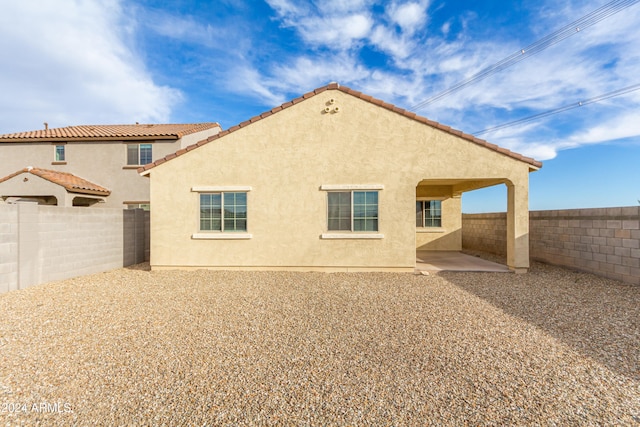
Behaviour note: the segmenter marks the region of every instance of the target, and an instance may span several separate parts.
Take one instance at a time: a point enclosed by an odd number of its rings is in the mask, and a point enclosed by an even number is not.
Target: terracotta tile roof
[[[69,173],[44,169],[30,167],[26,167],[12,174],[0,179],[0,183],[24,173],[29,173],[35,175],[65,188],[67,191],[75,193],[108,196],[111,192],[110,190]]]
[[[223,137],[241,128],[277,113],[296,104],[321,93],[328,90],[338,90],[391,111],[392,111],[419,122],[498,152],[531,165],[536,168],[542,168],[542,163],[532,158],[524,156],[460,131],[418,115],[414,113],[398,107],[336,83],[330,83],[330,84],[314,90],[261,114],[210,137],[195,144],[182,149],[176,152],[138,169],[139,174],[143,174],[154,167],[210,142]]]
[[[0,135],[0,142],[29,142],[52,141],[119,140],[167,139],[174,140],[178,139],[185,135],[219,127],[219,123],[199,123],[195,124],[148,124],[116,125],[85,125],[46,129]]]

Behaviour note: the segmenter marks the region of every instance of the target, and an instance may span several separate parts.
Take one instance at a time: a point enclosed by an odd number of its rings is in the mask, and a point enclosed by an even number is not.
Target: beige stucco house
[[[508,266],[519,273],[529,268],[528,241],[528,174],[541,168],[541,163],[473,137],[343,86],[332,83],[138,169],[141,175],[151,177],[151,265],[153,269],[193,268],[346,271],[411,271],[415,268],[416,250],[461,250],[461,196],[464,192],[504,183],[508,189]]]
[[[155,124],[74,126],[59,128],[47,128],[40,130],[0,135],[0,203],[10,203],[17,200],[32,200],[42,204],[65,206],[94,206],[124,208],[149,207],[149,181],[136,173],[139,167],[218,133],[221,129],[217,123],[202,123],[198,124]]]

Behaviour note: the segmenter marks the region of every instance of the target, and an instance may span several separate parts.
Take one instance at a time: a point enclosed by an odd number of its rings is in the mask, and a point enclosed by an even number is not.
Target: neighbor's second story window
[[[152,144],[127,144],[127,165],[145,165],[152,162]]]
[[[65,145],[56,145],[55,148],[55,161],[58,162],[64,162],[65,160]]]

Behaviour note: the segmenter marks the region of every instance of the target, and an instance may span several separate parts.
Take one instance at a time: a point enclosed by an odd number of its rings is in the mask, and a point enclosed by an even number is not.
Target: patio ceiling
[[[479,189],[505,183],[505,179],[497,179],[493,178],[491,179],[424,179],[418,183],[418,187],[429,187],[429,193],[435,196],[439,195],[444,196],[451,196],[455,197],[460,195],[465,192]]]

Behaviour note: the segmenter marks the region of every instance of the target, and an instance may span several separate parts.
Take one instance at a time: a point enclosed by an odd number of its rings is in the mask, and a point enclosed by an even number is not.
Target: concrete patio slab
[[[416,251],[416,271],[426,271],[430,272],[447,271],[464,271],[487,272],[511,272],[507,266],[455,251]]]

